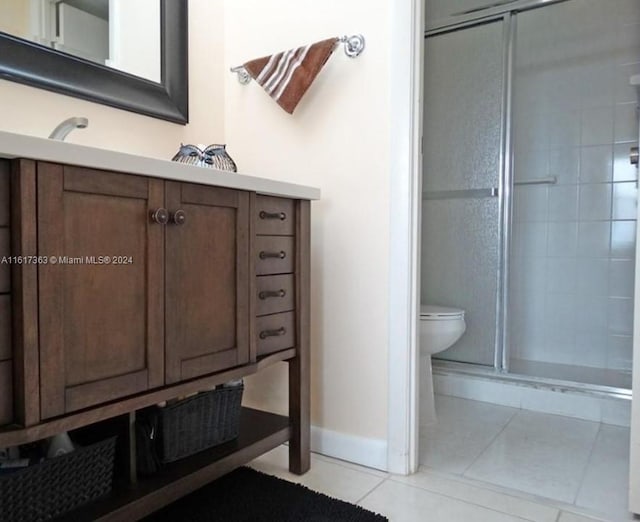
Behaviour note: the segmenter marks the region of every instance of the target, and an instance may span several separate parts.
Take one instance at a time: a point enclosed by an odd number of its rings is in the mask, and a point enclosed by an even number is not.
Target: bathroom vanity
[[[289,440],[291,471],[301,474],[309,469],[309,239],[310,201],[319,197],[319,189],[69,144],[0,132],[0,447],[18,445],[110,419],[121,426],[121,470],[111,495],[69,515],[72,520],[132,520],[142,517]],[[145,479],[136,472],[134,427],[137,410],[250,375],[284,360],[289,366],[289,416],[283,416],[243,407],[239,439],[169,465],[160,475]]]

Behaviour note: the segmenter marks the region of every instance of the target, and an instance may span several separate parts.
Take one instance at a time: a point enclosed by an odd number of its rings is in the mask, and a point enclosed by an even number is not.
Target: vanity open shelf
[[[81,520],[103,521],[118,520],[136,520],[170,503],[241,465],[245,464],[264,453],[291,439],[291,425],[288,417],[248,408],[243,408],[241,414],[240,434],[237,439],[201,452],[171,464],[166,465],[164,469],[151,477],[140,477],[128,484],[116,484],[111,494],[91,504],[68,513],[58,520],[71,522]]]

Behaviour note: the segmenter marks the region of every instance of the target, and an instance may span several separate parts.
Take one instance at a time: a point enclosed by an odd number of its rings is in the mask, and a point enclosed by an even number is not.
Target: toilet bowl
[[[463,310],[448,307],[432,305],[422,305],[420,316],[420,364],[421,368],[420,381],[420,399],[421,403],[420,410],[420,425],[427,426],[436,422],[432,373],[431,356],[447,349],[460,339],[466,330],[466,325]]]
[[[464,311],[459,309],[447,307],[431,305],[422,305],[420,316],[420,353],[432,355],[440,352],[452,346],[462,336],[466,329],[466,324],[464,318]]]

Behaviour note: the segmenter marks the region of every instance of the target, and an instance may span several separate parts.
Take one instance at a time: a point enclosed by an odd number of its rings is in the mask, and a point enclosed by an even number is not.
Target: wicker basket
[[[229,387],[223,387],[208,392],[204,392],[174,404],[158,409],[159,418],[160,458],[163,463],[168,463],[193,454],[213,446],[232,440],[238,436],[243,385]]]
[[[0,477],[0,520],[8,522],[35,522],[53,519],[62,514],[109,493],[112,489],[116,436],[92,445],[77,449],[72,452]]]

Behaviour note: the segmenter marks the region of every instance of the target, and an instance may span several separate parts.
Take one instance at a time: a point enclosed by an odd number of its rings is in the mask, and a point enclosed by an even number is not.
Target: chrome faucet
[[[57,140],[64,141],[65,137],[73,130],[77,128],[82,129],[87,128],[89,123],[87,117],[72,117],[62,122],[53,130],[49,136],[49,139],[53,139]]]

